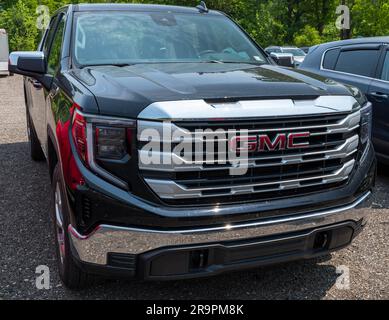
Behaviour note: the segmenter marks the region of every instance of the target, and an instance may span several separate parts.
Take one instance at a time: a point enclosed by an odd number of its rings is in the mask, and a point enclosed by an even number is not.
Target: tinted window
[[[381,79],[388,81],[389,81],[389,50],[388,52],[387,50],[385,59],[381,76]]]
[[[63,34],[65,23],[65,17],[66,16],[62,15],[61,20],[58,25],[57,30],[54,37],[50,51],[48,61],[48,70],[47,70],[49,74],[54,74],[57,70],[58,69],[60,60],[62,43]]]
[[[120,64],[166,62],[198,62],[214,60],[229,62],[252,62],[267,63],[266,58],[240,29],[229,19],[223,16],[191,14],[183,14],[167,12],[155,12],[151,13],[135,12],[90,12],[76,14],[74,41],[74,58],[80,65],[103,64]]]
[[[323,64],[323,68],[333,70],[335,69],[335,67],[339,54],[340,50],[339,48],[337,49],[333,49],[326,52],[324,57]]]
[[[43,45],[42,50],[45,54],[46,55],[47,55],[50,47],[51,40],[53,36],[55,29],[55,24],[57,17],[58,16],[56,16],[51,19],[47,32],[46,30],[46,34]]]
[[[376,68],[380,53],[380,50],[350,50],[348,51],[341,51],[338,60],[336,64],[335,70],[363,76],[374,77]]]

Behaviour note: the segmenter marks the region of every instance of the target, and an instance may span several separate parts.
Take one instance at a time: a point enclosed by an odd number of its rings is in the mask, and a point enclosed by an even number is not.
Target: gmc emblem
[[[307,138],[311,137],[309,132],[301,132],[297,133],[283,133],[277,134],[273,140],[266,134],[255,136],[237,136],[233,137],[230,141],[230,151],[235,152],[245,152],[266,151],[264,150],[273,151],[309,147],[309,142],[296,142],[295,139]]]

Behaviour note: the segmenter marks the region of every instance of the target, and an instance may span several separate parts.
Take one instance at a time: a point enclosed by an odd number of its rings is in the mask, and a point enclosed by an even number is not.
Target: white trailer
[[[9,51],[8,36],[6,30],[2,29],[0,29],[0,76],[7,75],[9,75],[8,66]]]

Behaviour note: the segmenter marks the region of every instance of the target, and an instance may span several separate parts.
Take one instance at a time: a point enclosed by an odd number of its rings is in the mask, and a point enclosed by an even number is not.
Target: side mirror
[[[294,59],[293,55],[289,53],[276,53],[274,52],[270,54],[270,57],[279,65],[285,67],[293,67],[295,66]]]
[[[33,51],[31,52],[12,52],[9,57],[9,72],[12,73],[19,74],[27,76],[36,77],[43,76],[46,72],[46,63],[44,53],[39,51]]]

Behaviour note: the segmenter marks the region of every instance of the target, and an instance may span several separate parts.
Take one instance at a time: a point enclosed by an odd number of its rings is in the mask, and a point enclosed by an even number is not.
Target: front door
[[[29,77],[27,80],[27,91],[29,91],[30,100],[29,101],[29,113],[33,121],[35,130],[43,150],[46,154],[46,149],[45,147],[47,138],[46,117],[45,109],[46,103],[46,98],[49,91],[38,81],[34,79]],[[46,58],[49,55],[51,44],[53,37],[57,24],[57,20],[58,16],[54,16],[51,20],[48,29],[45,34],[45,37],[39,50],[45,53]]]

